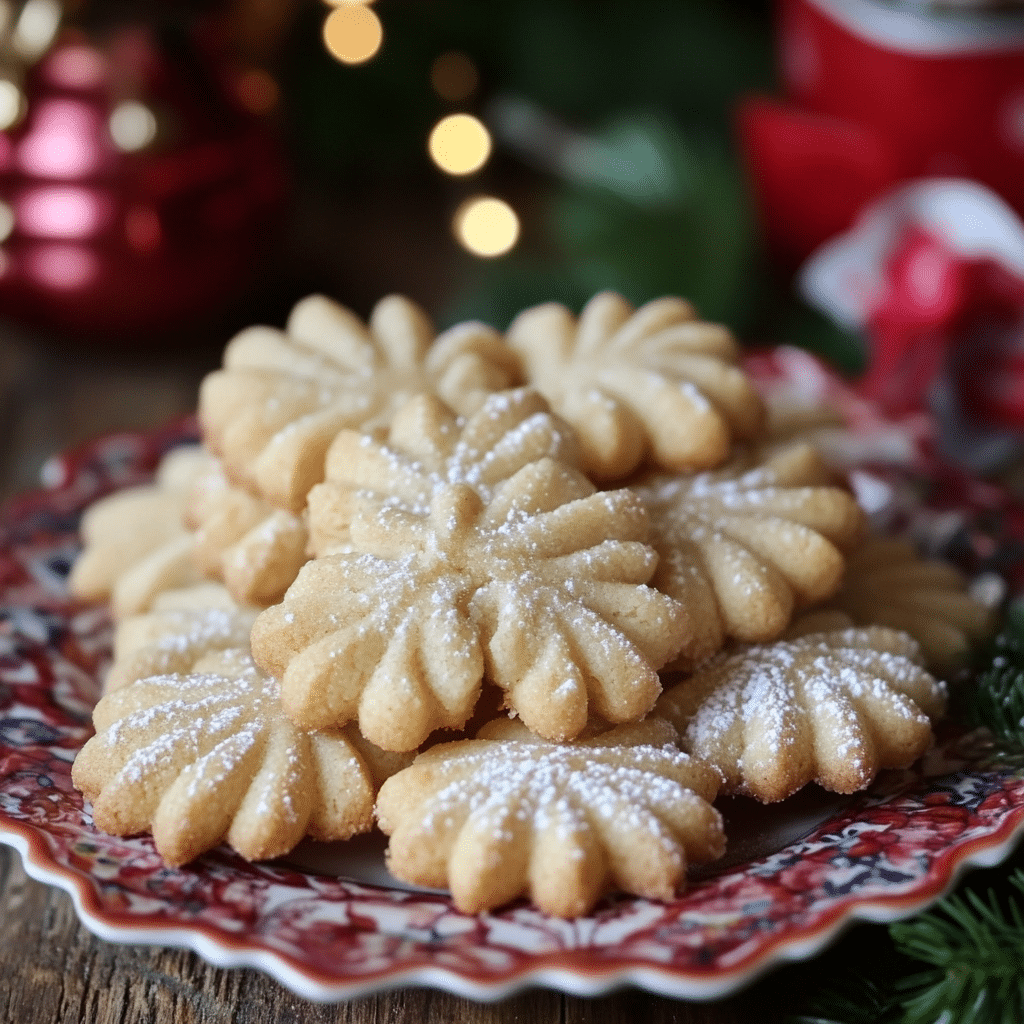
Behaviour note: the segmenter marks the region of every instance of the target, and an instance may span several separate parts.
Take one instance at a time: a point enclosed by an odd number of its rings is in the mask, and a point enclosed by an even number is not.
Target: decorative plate
[[[43,473],[49,489],[16,500],[0,524],[0,840],[19,849],[29,875],[69,891],[84,925],[106,940],[190,947],[215,965],[256,967],[308,999],[341,1001],[387,987],[425,985],[480,999],[497,999],[533,984],[591,996],[628,983],[672,997],[713,1000],[737,989],[774,964],[815,954],[853,919],[886,921],[912,914],[943,895],[968,865],[992,865],[1008,854],[1024,829],[1024,771],[988,760],[979,736],[951,735],[910,771],[886,773],[857,798],[838,798],[812,791],[770,809],[734,800],[724,809],[731,841],[729,861],[696,878],[683,896],[667,904],[626,897],[606,899],[591,916],[575,921],[552,920],[523,903],[477,918],[457,912],[445,893],[414,891],[389,883],[374,843],[303,847],[288,861],[249,865],[222,847],[184,869],[166,869],[147,837],[124,839],[99,834],[70,779],[71,761],[91,732],[90,714],[110,652],[110,624],[105,610],[71,603],[64,584],[76,547],[80,509],[103,492],[146,480],[165,449],[192,436],[188,421],[151,434],[109,436],[52,461]],[[929,469],[890,465],[872,472],[873,487],[889,490],[889,513],[918,531],[942,524],[943,536],[977,569],[1005,568],[1006,537],[1021,536],[1019,510],[993,488],[967,490]],[[758,370],[762,377],[785,376],[787,367],[771,359]],[[957,493],[958,510],[945,500]]]

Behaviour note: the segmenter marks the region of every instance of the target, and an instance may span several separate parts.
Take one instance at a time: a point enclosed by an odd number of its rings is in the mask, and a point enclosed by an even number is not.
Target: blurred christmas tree
[[[503,326],[521,306],[557,297],[577,306],[596,289],[613,287],[637,303],[663,293],[686,294],[709,316],[741,329],[749,323],[755,295],[753,233],[741,174],[731,148],[730,108],[738,93],[768,84],[771,62],[767,4],[720,0],[640,0],[632,4],[590,4],[575,0],[523,0],[482,5],[459,0],[425,3],[378,3],[373,9],[383,25],[383,44],[373,58],[355,67],[332,57],[320,38],[325,9],[304,5],[297,17],[281,80],[290,139],[302,173],[320,189],[343,180],[434,177],[438,220],[446,223],[462,200],[480,191],[509,199],[524,229],[512,252],[490,261],[460,256],[450,235],[436,240],[439,258],[451,262],[458,280],[448,288],[447,320],[475,315]],[[448,180],[429,161],[424,141],[439,118],[458,109],[479,116],[493,137],[495,150],[479,172]],[[446,61],[469,86],[448,88],[439,79],[439,62]]]

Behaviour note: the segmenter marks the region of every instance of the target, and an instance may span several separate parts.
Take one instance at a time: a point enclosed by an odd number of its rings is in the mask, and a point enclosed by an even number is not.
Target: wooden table
[[[187,951],[110,944],[94,937],[79,923],[68,895],[26,877],[17,852],[0,845],[0,1022],[27,1024],[133,1024],[144,1021],[174,1024],[238,1021],[246,1024],[343,1021],[355,1024],[418,1024],[425,1020],[539,1024],[619,1024],[705,1022],[709,1024],[749,1024],[780,1020],[791,984],[776,977],[730,999],[712,1004],[688,1004],[628,989],[602,998],[582,999],[544,990],[532,991],[497,1004],[480,1004],[432,990],[400,990],[336,1005],[309,1004],[254,969],[218,969]],[[200,376],[219,361],[219,346],[189,352],[103,353],[32,341],[0,328],[0,499],[36,484],[41,464],[51,453],[115,428],[145,429],[194,408]],[[788,968],[809,978],[814,968]]]

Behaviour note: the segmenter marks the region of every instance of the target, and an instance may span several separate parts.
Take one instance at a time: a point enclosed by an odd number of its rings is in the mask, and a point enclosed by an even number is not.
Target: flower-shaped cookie
[[[323,840],[343,839],[371,828],[373,800],[379,782],[347,730],[307,734],[296,728],[281,712],[277,683],[256,668],[245,649],[223,651],[200,660],[191,674],[149,677],[102,697],[93,714],[97,733],[80,752],[73,767],[73,782],[93,804],[93,817],[98,827],[117,836],[152,831],[159,854],[172,866],[183,864],[225,840],[246,859],[267,859],[285,854],[306,835]]]
[[[544,911],[569,918],[585,914],[608,887],[655,899],[671,899],[684,882],[687,864],[715,859],[725,850],[720,816],[710,805],[718,787],[718,773],[673,747],[644,741],[637,727],[624,727],[633,733],[618,737],[616,729],[584,742],[560,745],[533,739],[458,741],[437,746],[418,756],[412,765],[385,782],[379,794],[376,813],[382,830],[390,835],[387,866],[398,877],[415,884],[449,888],[459,909],[472,913],[493,908],[525,894]]]
[[[995,622],[993,610],[974,599],[967,591],[967,581],[957,569],[942,561],[921,559],[908,542],[872,536],[850,556],[841,588],[823,607],[807,613],[812,623],[828,612],[845,614],[855,625],[879,625],[908,632],[920,644],[927,665],[934,671],[947,675],[963,665],[969,654],[972,643],[982,640],[992,632]],[[798,621],[793,624],[804,633],[812,624]]]
[[[472,712],[485,675],[505,690],[506,700],[533,730],[551,739],[570,739],[585,727],[589,710],[612,723],[642,718],[661,690],[656,670],[677,651],[686,634],[686,612],[677,602],[644,585],[655,569],[656,554],[645,544],[648,514],[631,491],[597,492],[583,475],[545,452],[562,448],[557,421],[534,410],[535,396],[516,392],[491,397],[477,414],[460,423],[440,401],[425,396],[412,400],[396,418],[389,442],[353,437],[344,443],[351,456],[345,483],[325,484],[321,496],[336,490],[342,510],[336,530],[350,550],[307,562],[281,604],[263,611],[253,628],[252,643],[257,662],[282,680],[282,698],[289,715],[306,728],[341,725],[357,715],[362,733],[384,749],[413,749],[436,727],[461,728]],[[311,532],[315,544],[323,511],[316,494],[311,495]]]
[[[598,481],[622,478],[646,460],[672,470],[702,469],[717,465],[728,456],[733,439],[752,439],[760,433],[763,415],[762,401],[744,372],[736,366],[737,347],[726,328],[698,321],[691,305],[681,299],[663,297],[635,310],[615,293],[599,293],[587,304],[577,321],[566,308],[551,302],[522,312],[508,329],[507,340],[523,357],[527,379],[549,400],[553,409],[576,428],[583,447],[587,474]]]
[[[636,488],[651,513],[652,541],[661,559],[653,584],[693,611],[694,639],[681,653],[680,665],[692,665],[718,650],[729,636],[745,641],[764,641],[779,636],[788,625],[794,607],[822,600],[839,587],[844,565],[843,550],[849,549],[861,535],[864,517],[852,496],[840,487],[828,486],[829,472],[811,447],[801,444],[779,451],[760,464],[749,453],[736,458],[726,468],[691,476],[655,475]]]
[[[73,565],[68,586],[74,598],[91,601],[110,600],[114,616],[118,618],[148,609],[155,596],[165,590],[189,586],[203,579],[194,556],[194,538],[184,523],[187,496],[193,482],[209,468],[210,456],[196,445],[173,449],[162,460],[153,483],[125,489],[94,502],[84,514],[79,528],[84,548]]]
[[[721,770],[725,781],[722,792],[747,794],[765,802],[780,801],[813,780],[834,792],[849,793],[866,787],[881,768],[908,767],[932,742],[931,721],[943,712],[946,688],[921,668],[919,647],[908,635],[879,627],[810,635],[803,638],[757,646],[712,659],[688,679],[662,694],[655,711],[673,723],[682,735],[682,747]]]
[[[240,608],[230,603],[213,606],[192,606],[166,607],[126,618],[117,624],[114,639],[114,658],[105,680],[104,691],[108,693],[150,676],[188,673],[204,657],[211,653],[231,648],[247,647],[251,630],[258,610],[251,608]]]
[[[384,441],[350,429],[338,434],[327,453],[325,482],[313,488],[308,496],[310,551],[315,555],[376,549],[379,538],[369,546],[353,547],[351,532],[353,520],[360,517],[364,531],[384,508],[405,508],[420,516],[426,513],[437,489],[447,482],[466,481],[486,504],[494,498],[495,489],[528,464],[547,457],[579,469],[581,457],[575,432],[551,412],[545,400],[534,390],[525,388],[489,395],[479,412],[461,423],[443,402],[426,395],[411,399],[397,411]],[[393,552],[403,554],[400,541]]]
[[[189,524],[195,529],[195,558],[201,570],[209,576],[220,579],[238,602],[263,606],[278,602],[307,558],[308,533],[303,516],[273,507],[266,501],[229,482],[218,460],[213,460],[208,471],[196,481],[191,491],[186,513]]]
[[[435,339],[432,326],[421,308],[398,295],[383,299],[374,309],[368,327],[345,308],[316,294],[297,303],[283,332],[259,326],[242,332],[226,348],[223,368],[204,379],[200,396],[200,417],[210,448],[221,455],[231,477],[251,487],[275,505],[294,512],[302,511],[308,490],[323,478],[323,457],[331,441],[341,428],[364,425],[374,419],[385,422],[405,397],[421,392],[437,393],[463,414],[476,410],[486,394],[518,383],[517,359],[494,331],[478,323],[458,324]]]

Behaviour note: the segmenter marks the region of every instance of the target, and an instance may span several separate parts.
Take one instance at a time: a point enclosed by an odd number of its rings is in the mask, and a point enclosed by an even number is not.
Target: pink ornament
[[[18,125],[0,133],[0,218],[8,227],[0,242],[0,306],[4,314],[35,325],[73,333],[127,335],[164,330],[216,311],[250,283],[282,210],[287,181],[282,152],[271,131],[233,98],[230,66],[196,42],[185,57],[170,54],[146,29],[124,29],[99,47],[70,32],[30,71],[26,81],[27,115]]]

